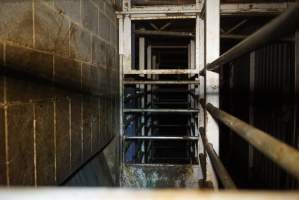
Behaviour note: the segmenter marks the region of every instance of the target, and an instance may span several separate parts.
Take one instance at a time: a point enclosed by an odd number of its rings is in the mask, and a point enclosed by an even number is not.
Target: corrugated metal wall
[[[254,82],[255,88],[253,112],[253,121],[255,126],[267,132],[271,133],[271,135],[295,147],[298,147],[298,134],[296,131],[296,124],[294,116],[294,71],[295,67],[294,46],[293,42],[281,43],[272,44],[260,50],[256,51],[255,70],[255,80]],[[254,150],[253,155],[253,174],[256,185],[269,188],[284,188],[282,189],[293,188],[298,186],[293,178],[282,171],[274,164],[258,152]]]
[[[239,59],[228,66],[223,67],[221,74],[221,105],[222,109],[263,130],[269,133],[273,136],[299,149],[299,137],[298,126],[295,115],[296,108],[294,102],[294,81],[295,57],[294,42],[277,42],[260,49],[255,52],[255,59],[251,59],[251,69],[250,68],[250,54]],[[221,156],[234,178],[241,187],[246,188],[288,189],[299,188],[298,182],[279,168],[279,167],[256,150],[252,150],[244,141],[224,127],[221,127]],[[250,93],[250,84],[254,86],[253,93]],[[251,70],[254,70],[252,75],[249,74]]]

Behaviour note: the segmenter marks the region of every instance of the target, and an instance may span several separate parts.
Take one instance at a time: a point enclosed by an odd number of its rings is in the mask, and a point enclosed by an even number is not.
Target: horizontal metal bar
[[[151,45],[150,47],[153,49],[186,49],[189,47],[186,45]]]
[[[198,81],[123,81],[123,84],[128,85],[143,84],[152,85],[156,85],[154,84],[159,85],[186,85],[191,84],[198,85],[201,83]]]
[[[138,14],[192,14],[197,15],[195,14],[200,13],[200,9],[196,9],[195,5],[191,5],[189,6],[183,5],[185,6],[158,6],[134,7],[127,11],[120,12],[116,12],[116,14],[120,15],[127,14],[133,15]]]
[[[213,106],[212,104],[208,103],[206,106],[206,108],[211,115],[226,125],[241,137],[270,159],[288,172],[293,175],[299,180],[299,151],[292,147],[277,139],[273,137],[267,133],[254,127],[247,123]],[[200,102],[203,104],[203,101]]]
[[[281,13],[285,11],[289,6],[293,4],[294,3],[285,3],[287,2],[279,3],[274,3],[268,2],[266,3],[223,3],[220,8],[222,17],[223,16],[230,15],[276,15]]]
[[[177,140],[190,141],[196,141],[200,138],[192,136],[184,136],[180,137],[174,136],[124,136],[124,140],[165,140],[167,141],[172,140],[179,141]]]
[[[237,188],[231,177],[227,171],[223,164],[219,158],[212,145],[213,144],[208,143],[207,139],[205,135],[204,130],[203,128],[200,128],[199,131],[200,132],[202,141],[206,151],[207,151],[208,154],[212,164],[213,168],[216,172],[217,175],[225,189],[235,189]]]
[[[249,36],[247,35],[245,35],[231,34],[221,34],[221,39],[228,39],[241,40],[245,39]],[[283,42],[294,42],[294,38],[290,37],[283,37],[285,38],[280,38],[274,41]]]
[[[223,54],[217,59],[211,63],[207,65],[207,70],[214,70],[227,63],[237,58],[258,48],[266,44],[272,40],[278,39],[284,36],[295,32],[299,27],[299,2],[293,6],[285,12],[260,29],[245,39]]]
[[[169,105],[167,106],[172,105],[170,106],[177,105],[182,105],[180,106],[184,105],[188,105],[190,103],[188,102],[184,102],[178,101],[180,102],[175,102],[171,101],[173,102],[153,102],[154,105]]]
[[[152,30],[137,30],[134,32],[138,35],[149,36],[162,36],[179,37],[194,37],[194,34],[193,33],[185,32],[180,32],[168,31]]]
[[[132,167],[130,166],[146,167],[160,167],[164,168],[165,167],[177,167],[175,166],[182,167],[190,167],[190,166],[195,168],[199,168],[199,166],[198,165],[190,164],[174,164],[162,163],[164,164],[158,163],[126,163],[125,166]]]
[[[157,20],[166,19],[170,20],[179,19],[195,19],[196,17],[196,13],[185,13],[184,15],[180,14],[176,15],[170,15],[166,13],[161,13],[159,14],[135,14],[131,15],[131,20],[137,21],[140,20]]]
[[[190,0],[183,0],[184,1],[177,0],[132,0],[131,3],[133,6],[133,7],[137,6],[137,7],[160,6],[171,6],[176,4],[191,5],[195,5],[195,1],[193,2]],[[181,2],[179,4],[179,1]]]
[[[143,75],[148,74],[169,74],[169,75],[173,74],[177,75],[178,74],[198,74],[199,72],[199,70],[185,69],[158,69],[154,70],[133,70],[127,71],[124,73],[125,75],[128,74],[128,75],[133,74],[139,74]]]
[[[123,109],[123,112],[126,113],[142,113],[146,112],[163,113],[198,113],[199,111],[199,109]]]
[[[157,125],[152,125],[153,128],[181,128],[185,127],[185,128],[189,125],[183,124],[161,124]]]

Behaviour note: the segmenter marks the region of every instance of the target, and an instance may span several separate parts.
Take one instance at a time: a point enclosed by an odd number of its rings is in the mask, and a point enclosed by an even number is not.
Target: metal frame
[[[299,180],[299,151],[288,145],[271,136],[267,133],[254,127],[247,123],[219,109],[209,103],[205,105],[205,106],[209,113],[215,118],[220,121],[233,130],[233,133],[235,133],[241,137],[265,155],[270,159],[295,177]]]
[[[214,169],[217,174],[217,176],[221,181],[225,189],[237,189],[237,188],[231,177],[224,166],[214,149],[212,144],[207,141],[204,131],[204,128],[200,128],[200,132],[203,143],[203,144],[212,163]]]
[[[221,8],[220,11],[222,16],[229,15],[243,15],[241,16],[248,15],[277,15],[283,12],[289,8],[289,7],[294,4],[289,2],[283,3],[272,3],[267,3],[231,3],[221,4]]]
[[[124,83],[122,84],[129,85],[141,84],[154,85],[184,85],[193,84],[198,85],[201,83],[198,81],[144,81],[130,80],[126,80],[122,82]]]
[[[125,135],[124,139],[127,140],[164,140],[168,141],[172,140],[176,140],[181,141],[179,140],[190,141],[197,141],[198,139],[198,137],[186,136],[181,137],[169,136],[134,136],[126,137]]]
[[[224,64],[229,62],[237,58],[258,48],[272,40],[278,39],[287,35],[295,32],[299,27],[299,3],[296,3],[285,12],[279,16],[253,34],[248,37],[244,40],[222,55],[218,58],[210,61],[207,67],[208,70],[215,70]]]
[[[217,108],[219,104],[214,104],[213,99],[208,98],[209,93],[208,86],[206,86],[206,98],[201,101],[202,105],[214,119],[216,119],[223,123],[254,147],[286,171],[291,174],[299,180],[299,151],[296,149],[274,138],[267,133],[262,131],[231,115]],[[206,64],[206,70],[202,70],[201,74],[205,75],[206,81],[210,80],[210,73],[216,73],[209,70],[214,70],[233,60],[262,46],[272,40],[280,38],[288,34],[296,32],[295,37],[295,50],[296,56],[295,77],[295,101],[296,106],[294,114],[295,124],[297,123],[297,103],[299,83],[298,78],[298,55],[298,43],[299,37],[298,33],[299,25],[299,2],[297,2],[283,14],[273,20],[262,28],[216,59],[212,60],[207,59]],[[252,85],[254,78],[254,61],[255,57],[253,52],[250,57],[251,66],[250,75],[250,90],[254,90],[254,85]],[[206,145],[206,151],[210,151],[210,158],[216,158],[210,150],[213,148]],[[213,163],[213,167],[219,166],[219,163]],[[210,12],[207,6],[206,11],[206,15]],[[207,17],[206,23],[210,24]],[[249,165],[251,164],[250,157],[249,158]],[[209,142],[205,141],[203,142],[207,144]],[[206,1],[207,5],[210,1]],[[208,38],[205,42],[209,42]]]

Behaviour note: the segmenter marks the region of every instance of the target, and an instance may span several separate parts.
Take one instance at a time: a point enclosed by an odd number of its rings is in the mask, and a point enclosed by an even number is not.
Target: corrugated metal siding
[[[294,130],[294,126],[296,126],[294,119],[294,69],[295,64],[294,51],[294,43],[276,43],[268,46],[256,52],[255,83],[254,117],[254,125],[259,128],[269,133],[273,136],[295,147],[299,144],[297,144],[298,133]],[[285,189],[297,187],[296,181],[284,172],[258,152],[254,150],[253,159],[254,166],[253,171],[253,175],[256,181],[257,186],[276,189],[280,188]]]
[[[298,125],[295,121],[294,90],[294,71],[295,67],[294,42],[279,42],[260,49],[255,52],[255,72],[253,102],[249,102],[250,93],[249,87],[250,83],[249,62],[249,55],[243,57],[234,62],[229,66],[224,67],[221,73],[221,105],[222,109],[248,122],[251,117],[253,125],[269,133],[276,138],[298,148],[299,144],[298,139]],[[282,170],[275,164],[256,150],[253,150],[251,159],[253,168],[248,167],[250,158],[248,146],[237,136],[233,134],[226,128],[221,127],[221,156],[225,164],[229,169],[233,177],[241,187],[276,189],[290,189],[299,188],[298,182],[293,178]],[[249,106],[252,106],[253,113],[250,118]]]

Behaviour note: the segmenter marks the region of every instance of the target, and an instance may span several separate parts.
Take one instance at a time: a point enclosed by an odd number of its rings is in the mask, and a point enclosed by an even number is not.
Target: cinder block
[[[9,162],[9,170],[10,184],[16,186],[34,185],[34,148],[33,125],[33,108],[32,104],[24,104],[22,105],[12,106],[8,107],[8,132]]]
[[[93,57],[92,60],[93,64],[102,66],[103,67],[107,66],[106,65],[106,61],[109,54],[108,54],[106,46],[104,42],[96,37],[93,37],[93,41],[92,48],[93,54],[92,52]]]
[[[33,25],[32,4],[32,0],[20,0],[16,1],[6,0],[2,0],[0,8],[0,38],[3,40],[8,40],[17,43],[21,45],[33,47]]]
[[[108,16],[111,21],[115,24],[116,22],[116,16],[115,11],[111,4],[111,1],[109,5],[109,3],[106,3],[105,10],[106,15]]]
[[[103,95],[100,100],[100,107],[101,119],[100,123],[101,137],[101,145],[104,146],[106,145],[107,139],[106,140],[107,136],[107,108],[106,99]]]
[[[24,77],[13,77],[8,76],[6,79],[7,100],[9,103],[16,102],[27,102],[31,100],[39,100],[51,98],[53,97],[54,89],[51,84],[47,84],[43,82],[37,82],[29,80],[21,79]]]
[[[56,9],[57,9],[64,14],[68,16],[74,21],[78,23],[81,23],[80,16],[80,0],[54,0],[54,5]]]
[[[100,10],[104,10],[105,2],[102,0],[92,0],[99,8]]]
[[[4,120],[4,108],[2,107],[0,107],[0,186],[3,186],[7,184],[6,175],[6,161],[5,141],[5,137]]]
[[[52,80],[53,66],[53,56],[51,55],[35,51],[31,49],[24,48],[8,45],[6,47],[6,64],[8,69],[16,71],[20,73],[24,73],[35,77],[44,79],[48,80]]]
[[[91,62],[91,33],[83,29],[77,25],[72,23],[71,25],[70,42],[70,54],[72,58],[74,58],[85,61],[90,62]]]
[[[54,0],[38,0],[43,2],[52,8],[54,8]]]
[[[98,68],[91,65],[83,64],[82,69],[82,86],[83,90],[88,92],[92,94],[100,94],[101,92],[99,88],[100,88],[100,85],[98,85]]]
[[[70,87],[74,89],[81,89],[81,63],[74,61],[75,60],[68,59],[61,57],[55,56],[55,62],[54,66],[55,74],[55,78],[54,76],[55,82],[56,82],[64,86]]]
[[[69,174],[70,172],[70,139],[69,112],[69,101],[67,100],[59,100],[57,101],[56,102],[56,150],[57,172],[57,182],[58,184],[62,183]]]
[[[57,10],[51,8],[41,1],[36,1],[35,6],[35,11],[36,15],[35,22],[35,28],[36,48],[38,49],[56,53],[65,56],[69,56],[69,32],[70,22],[66,19],[64,15]]]
[[[72,149],[72,154],[71,161],[72,171],[76,170],[80,165],[81,161],[81,154],[82,150],[81,145],[81,128],[83,128],[82,125],[83,125],[81,119],[81,108],[82,96],[80,95],[75,94],[71,96],[71,121],[72,141],[72,146],[71,151]]]
[[[107,54],[106,59],[107,57],[106,61],[106,65],[105,65],[107,69],[107,70],[111,70],[113,68],[114,58],[113,49],[110,47],[112,46],[106,45],[106,56]]]
[[[94,5],[91,1],[92,0],[86,0],[82,1],[82,8],[81,6],[82,12],[81,10],[82,16],[82,22],[83,26],[92,31],[95,33],[97,33],[98,19],[98,10],[97,6]]]
[[[0,76],[0,104],[3,103],[4,103],[4,77],[2,76]]]
[[[108,80],[107,76],[106,69],[102,68],[103,67],[99,67],[97,68],[98,76],[98,86],[101,92],[101,94],[105,94],[107,87],[107,80]]]
[[[99,137],[98,141],[98,145],[100,149],[104,146],[103,145],[102,132],[103,132],[101,128],[102,121],[102,117],[101,108],[102,110],[101,101],[101,97],[98,97],[97,99],[98,107],[98,111],[97,115],[98,113],[99,122],[98,127],[99,125],[98,139]]]
[[[92,148],[93,146],[92,151],[93,154],[99,151],[100,149],[99,143],[100,139],[99,134],[99,117],[98,112],[99,114],[98,105],[98,97],[91,97],[90,102],[90,107],[91,107],[93,111],[92,116]]]
[[[98,29],[98,33],[101,37],[105,39],[106,37],[106,30],[105,30],[107,26],[107,24],[106,26],[107,21],[106,17],[103,12],[99,12],[99,22],[97,23],[99,23],[98,27],[99,25]]]
[[[4,56],[3,52],[4,50],[4,46],[2,42],[0,42],[0,67],[4,65]]]
[[[83,157],[84,161],[88,160],[92,155],[92,124],[94,113],[94,112],[91,106],[90,106],[92,101],[91,100],[89,96],[84,96],[83,99],[83,144],[84,142]]]
[[[55,167],[54,160],[55,162],[54,139],[54,107],[53,102],[45,102],[41,103],[35,105],[36,132],[36,153],[37,161],[36,159],[37,169],[37,185],[55,185]]]

